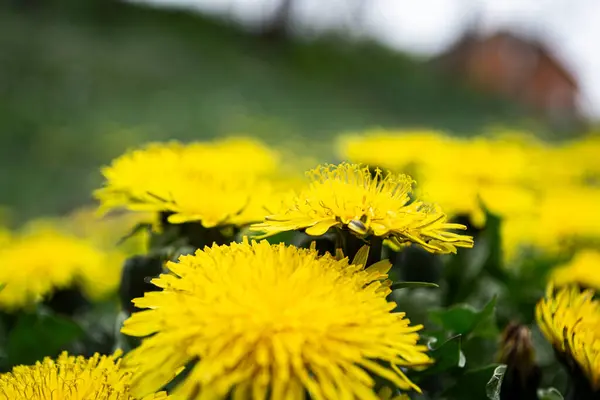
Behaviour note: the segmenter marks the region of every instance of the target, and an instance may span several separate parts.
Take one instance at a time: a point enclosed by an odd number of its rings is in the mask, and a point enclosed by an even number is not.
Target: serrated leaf
[[[439,288],[439,285],[435,284],[436,283],[424,282],[410,282],[407,281],[403,282],[396,282],[392,284],[391,288],[392,290],[408,288]]]
[[[538,396],[539,400],[564,400],[564,398],[560,392],[557,389],[553,388],[549,388],[545,389],[539,389],[538,392]]]

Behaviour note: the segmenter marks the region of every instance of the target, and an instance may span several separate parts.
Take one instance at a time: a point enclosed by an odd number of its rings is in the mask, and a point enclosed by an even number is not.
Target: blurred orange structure
[[[578,81],[559,58],[542,42],[523,37],[508,31],[500,31],[490,36],[483,36],[474,31],[469,31],[453,47],[436,59],[435,63],[445,71],[461,75],[470,83],[481,88],[520,102],[553,122],[560,124],[582,122],[583,118],[578,107],[580,89]]]

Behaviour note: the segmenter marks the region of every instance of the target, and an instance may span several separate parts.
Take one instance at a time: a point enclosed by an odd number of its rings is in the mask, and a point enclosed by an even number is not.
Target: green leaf
[[[469,333],[474,324],[477,312],[472,306],[465,304],[460,304],[444,310],[435,310],[430,312],[429,315],[430,320],[444,329],[454,334],[458,334],[463,335]]]
[[[403,282],[397,282],[392,284],[391,289],[392,290],[408,288],[439,288],[439,285],[435,284],[436,283],[424,282],[410,282],[407,281]]]
[[[446,309],[430,311],[429,316],[430,320],[452,334],[491,337],[495,336],[498,332],[495,319],[496,296],[480,311],[476,310],[473,306],[466,304],[459,304]]]
[[[564,400],[564,398],[560,392],[557,389],[553,388],[549,388],[545,389],[539,389],[538,392],[538,396],[539,400]]]
[[[478,314],[473,325],[471,332],[471,336],[486,337],[495,337],[499,332],[495,319],[495,315],[497,300],[495,295]]]
[[[493,377],[495,372],[498,368],[498,364],[492,364],[481,368],[473,369],[467,371],[456,378],[450,387],[444,391],[444,398],[451,400],[475,400],[486,399],[488,390],[487,387],[491,377]]]
[[[455,368],[463,368],[466,362],[464,355],[461,348],[461,343],[462,339],[461,335],[456,335],[443,343],[438,347],[434,349],[430,352],[430,356],[434,359],[435,364],[421,373],[423,375],[430,375],[442,372]]]
[[[287,244],[291,244],[294,240],[297,233],[296,231],[285,231],[287,232],[282,232],[269,237],[265,238],[269,243],[274,244],[284,243]]]
[[[40,359],[46,356],[56,356],[71,343],[84,336],[85,332],[80,326],[73,321],[64,317],[44,312],[40,312],[32,314],[21,314],[14,327],[9,333],[7,341],[7,354],[9,365],[26,364],[31,364]]]
[[[489,212],[482,203],[482,206],[486,214],[486,221],[485,228],[475,236],[475,247],[468,251],[449,256],[449,261],[444,270],[446,282],[446,288],[444,302],[447,305],[463,302],[470,298],[481,282],[481,278],[488,276],[504,282],[509,278],[503,265],[503,258],[501,244],[501,218]]]
[[[488,249],[488,256],[483,268],[493,277],[502,281],[507,280],[507,274],[503,264],[503,253],[501,237],[501,230],[502,218],[490,212],[482,202],[481,204],[486,214],[486,226],[480,241],[485,242]]]

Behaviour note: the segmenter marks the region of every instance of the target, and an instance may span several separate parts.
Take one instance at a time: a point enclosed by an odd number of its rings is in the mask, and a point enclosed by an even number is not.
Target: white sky
[[[372,36],[394,48],[421,56],[428,56],[441,52],[461,36],[466,25],[472,22],[477,15],[482,29],[492,31],[499,28],[512,28],[531,33],[543,39],[578,78],[583,91],[582,110],[596,118],[600,118],[600,0],[363,0],[364,10],[358,21],[356,14],[352,12],[352,6],[361,0],[295,0],[297,6],[295,10],[296,22],[301,29],[313,31],[335,27],[352,27],[353,34]],[[279,0],[137,0],[159,4],[197,8],[205,12],[228,16],[249,24],[261,21],[274,7]]]

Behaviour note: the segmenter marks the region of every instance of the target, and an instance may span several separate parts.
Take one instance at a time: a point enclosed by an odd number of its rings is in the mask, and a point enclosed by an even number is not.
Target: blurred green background
[[[10,221],[16,224],[36,215],[64,213],[90,200],[90,191],[100,184],[99,167],[128,148],[152,140],[181,139],[203,139],[228,134],[254,134],[273,144],[292,139],[326,145],[339,132],[377,127],[395,128],[424,126],[448,130],[457,134],[472,134],[493,123],[525,127],[548,134],[545,124],[531,118],[517,105],[476,90],[439,74],[425,60],[416,60],[370,41],[353,41],[331,34],[312,41],[286,38],[273,40],[197,14],[103,0],[39,2],[28,1],[1,2],[0,13],[0,202],[12,210]]]

